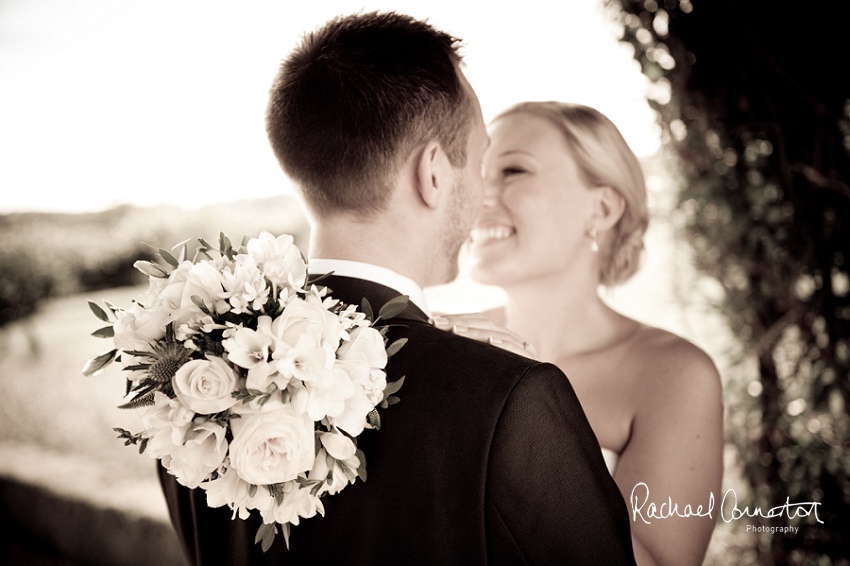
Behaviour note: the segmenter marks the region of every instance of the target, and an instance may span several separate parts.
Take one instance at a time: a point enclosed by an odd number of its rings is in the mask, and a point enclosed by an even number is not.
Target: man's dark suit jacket
[[[624,501],[605,466],[599,446],[568,380],[559,369],[434,328],[411,302],[389,333],[391,341],[406,336],[410,341],[388,362],[388,381],[406,377],[398,396],[402,402],[381,411],[382,429],[364,431],[357,442],[366,455],[368,480],[355,482],[336,495],[323,497],[326,514],[308,519],[293,527],[288,551],[280,534],[267,554],[253,541],[261,520],[232,520],[229,508],[207,508],[204,490],[181,487],[160,465],[160,477],[173,522],[190,562],[199,565],[238,564],[430,565],[535,564],[617,565],[634,564],[627,510]],[[379,284],[333,275],[323,281],[341,301],[359,305],[366,296],[375,310],[399,293]]]

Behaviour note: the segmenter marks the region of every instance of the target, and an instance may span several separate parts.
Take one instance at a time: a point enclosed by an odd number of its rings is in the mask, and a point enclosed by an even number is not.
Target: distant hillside
[[[205,206],[194,211],[171,206],[161,206],[148,208],[126,205],[98,213],[17,213],[0,216],[0,325],[31,314],[42,299],[93,289],[139,283],[142,279],[131,266],[137,259],[149,258],[160,248],[169,248],[180,241],[200,237],[215,243],[222,231],[237,243],[244,235],[255,236],[265,230],[275,234],[290,233],[305,253],[309,229],[297,199],[291,195]]]

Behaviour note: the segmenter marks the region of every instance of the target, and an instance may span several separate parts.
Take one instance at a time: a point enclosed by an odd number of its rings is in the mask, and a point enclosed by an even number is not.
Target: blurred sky
[[[614,121],[640,157],[652,155],[660,147],[653,115],[644,98],[648,84],[628,48],[615,40],[619,31],[595,0],[528,0],[502,5],[442,0],[348,1],[343,0],[226,2],[191,0],[0,0],[0,213],[23,211],[97,211],[122,203],[149,205],[168,203],[187,207],[278,194],[291,190],[268,147],[262,124],[267,93],[278,64],[304,32],[339,14],[376,9],[406,12],[464,39],[467,74],[481,101],[486,121],[511,103],[523,100],[557,99],[594,105]]]

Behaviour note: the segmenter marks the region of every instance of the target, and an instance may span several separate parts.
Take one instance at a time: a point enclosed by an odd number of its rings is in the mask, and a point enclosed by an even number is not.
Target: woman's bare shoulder
[[[681,336],[659,328],[641,324],[630,343],[629,353],[639,371],[643,384],[653,389],[661,388],[677,396],[709,395],[713,397],[720,397],[720,375],[712,359],[704,350]]]

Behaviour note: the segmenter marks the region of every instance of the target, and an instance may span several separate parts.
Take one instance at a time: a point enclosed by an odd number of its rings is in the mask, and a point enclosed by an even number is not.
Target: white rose
[[[172,380],[172,385],[178,400],[185,405],[195,411],[202,414],[212,414],[220,412],[233,406],[237,400],[230,394],[236,390],[237,378],[233,371],[222,358],[209,356],[203,360],[191,360],[179,368]]]
[[[152,308],[156,308],[171,311],[179,308],[182,294],[186,281],[187,275],[195,264],[190,261],[184,261],[176,268],[171,273],[167,279],[158,279],[156,285],[152,282],[149,291],[149,295],[152,299]]]
[[[385,368],[387,361],[387,356],[383,338],[380,332],[370,327],[359,327],[350,332],[350,340],[342,344],[337,353],[337,358],[341,360],[361,360],[369,364],[370,368]]]
[[[117,315],[117,319],[113,327],[114,332],[113,343],[117,349],[142,349],[149,344],[164,337],[168,315],[166,311],[148,309],[137,303],[133,303],[132,305]]]
[[[189,430],[188,438],[183,445],[173,452],[168,469],[170,473],[176,477],[179,483],[190,488],[196,488],[215,470],[222,464],[227,453],[228,445],[226,438],[226,429],[220,425],[210,421],[199,423],[193,423]]]
[[[165,302],[171,311],[169,321],[173,322],[178,326],[187,322],[201,313],[200,307],[192,300],[193,295],[199,297],[211,312],[221,314],[230,310],[230,306],[222,296],[224,293],[221,269],[215,262],[205,260],[195,264],[188,262],[183,263],[189,265],[188,270],[175,277],[173,281],[160,293],[156,303]]]
[[[279,317],[274,320],[271,327],[272,333],[276,341],[274,358],[278,359],[284,356],[287,349],[296,346],[302,336],[309,336],[318,347],[328,348],[330,352],[335,352],[339,344],[341,333],[341,324],[338,318],[327,310],[320,304],[315,304],[296,297],[291,299]]]
[[[291,235],[282,235],[276,238],[268,232],[262,232],[259,238],[249,240],[247,247],[248,253],[252,255],[262,269],[265,276],[275,285],[279,286],[289,285],[296,288],[302,288],[306,280],[306,265]]]
[[[288,404],[276,410],[250,415],[231,421],[233,436],[230,448],[231,464],[243,480],[256,485],[276,484],[296,479],[299,474],[307,471],[312,467],[315,454],[314,422],[306,415],[297,415]]]

